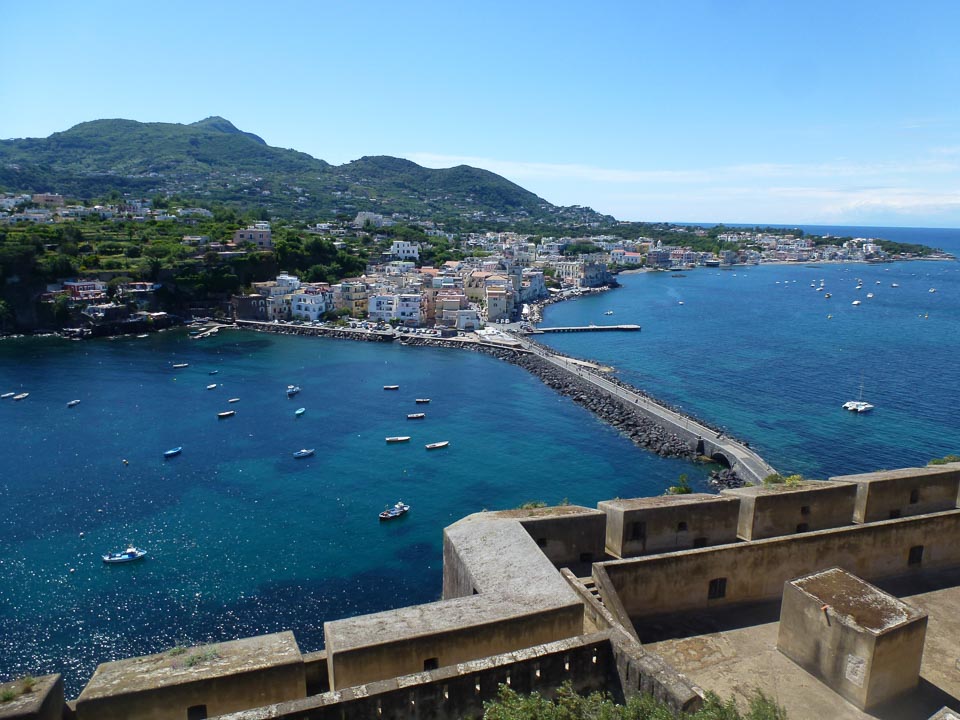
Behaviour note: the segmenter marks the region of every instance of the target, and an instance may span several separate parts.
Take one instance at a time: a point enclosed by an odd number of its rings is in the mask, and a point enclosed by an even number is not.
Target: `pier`
[[[620,325],[598,325],[578,326],[556,327],[541,327],[536,329],[532,334],[547,333],[589,332],[620,331],[640,331],[642,326],[633,324],[622,324]]]
[[[614,382],[595,369],[584,365],[582,361],[562,356],[530,340],[517,337],[524,349],[581,380],[589,383],[599,391],[615,398],[630,406],[637,412],[670,431],[687,443],[699,455],[711,458],[735,471],[743,480],[755,484],[761,484],[764,478],[777,471],[746,444],[725,435],[722,431],[709,427],[695,419],[677,412],[634,390]]]

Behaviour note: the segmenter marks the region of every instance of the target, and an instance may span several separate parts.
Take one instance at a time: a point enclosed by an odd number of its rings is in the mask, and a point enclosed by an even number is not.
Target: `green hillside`
[[[409,161],[385,156],[365,157],[338,167],[300,152],[268,146],[259,136],[241,131],[224,118],[212,117],[192,124],[148,123],[117,119],[86,122],[47,138],[0,140],[0,189],[10,192],[55,192],[80,199],[95,199],[113,192],[147,195],[164,194],[199,203],[220,203],[244,211],[264,208],[270,215],[306,219],[368,211],[389,215],[396,213],[423,219],[459,219],[508,222],[529,221],[557,224],[612,222],[612,218],[600,215],[587,208],[558,208],[519,186],[491,172],[466,166],[437,170],[424,168]]]

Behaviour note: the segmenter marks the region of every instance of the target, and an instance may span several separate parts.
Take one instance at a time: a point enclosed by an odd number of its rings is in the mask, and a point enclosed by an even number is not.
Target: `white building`
[[[315,284],[304,284],[290,297],[290,313],[293,318],[311,321],[318,321],[333,306],[328,302],[330,298],[329,287]]]
[[[393,256],[401,260],[407,260],[418,261],[420,245],[417,243],[412,243],[408,241],[396,240],[392,243],[389,253]]]

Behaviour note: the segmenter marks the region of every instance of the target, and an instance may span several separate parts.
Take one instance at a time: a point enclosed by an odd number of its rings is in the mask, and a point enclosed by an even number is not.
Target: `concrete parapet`
[[[810,480],[795,485],[779,484],[767,486],[754,486],[721,490],[721,495],[738,498],[740,503],[737,533],[742,540],[755,540],[851,525],[856,496],[857,486],[853,483]]]
[[[188,649],[100,664],[76,702],[76,720],[128,720],[132,718],[147,720],[179,720],[191,716],[211,716],[307,696],[303,660],[293,634],[288,631]]]
[[[598,508],[606,514],[606,549],[609,554],[620,558],[735,542],[740,502],[738,498],[699,493],[682,495],[667,495],[643,498],[598,502]]]
[[[960,504],[960,462],[945,465],[909,468],[836,477],[831,480],[853,483],[857,488],[853,520],[860,523],[938,512],[955,508]]]
[[[26,678],[0,683],[0,692],[12,694],[13,698],[0,703],[0,720],[61,720],[65,714],[63,681],[60,674],[51,674],[34,678]]]
[[[484,701],[495,700],[502,684],[522,694],[537,692],[546,697],[553,697],[560,686],[569,681],[576,692],[607,691],[619,702],[639,691],[650,692],[676,710],[698,708],[701,698],[697,690],[658,658],[647,655],[639,645],[617,631],[608,631],[558,641],[429,671],[348,688],[304,699],[224,716],[221,720],[340,720],[345,716],[355,720],[450,720],[482,717]],[[629,687],[620,683],[624,677],[629,678]]]
[[[831,568],[784,583],[777,649],[861,709],[868,709],[904,694],[918,685],[928,615],[839,568]]]
[[[789,579],[834,566],[842,567],[869,581],[909,574],[923,570],[960,566],[960,510],[946,512],[736,544],[599,563],[594,566],[605,571],[626,612],[634,622],[654,616],[726,605],[777,600],[781,596],[783,583]]]
[[[960,720],[960,712],[955,711],[945,706],[927,720]]]

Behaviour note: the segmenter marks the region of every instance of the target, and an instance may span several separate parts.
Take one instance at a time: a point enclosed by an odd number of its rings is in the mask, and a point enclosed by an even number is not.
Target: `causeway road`
[[[743,443],[701,423],[695,419],[677,412],[640,393],[613,382],[596,369],[582,361],[556,354],[519,334],[512,334],[525,349],[557,367],[593,385],[604,392],[634,406],[649,417],[695,444],[703,440],[703,454],[709,456],[723,455],[743,480],[759,485],[767,475],[776,473],[775,469],[753,450]]]

